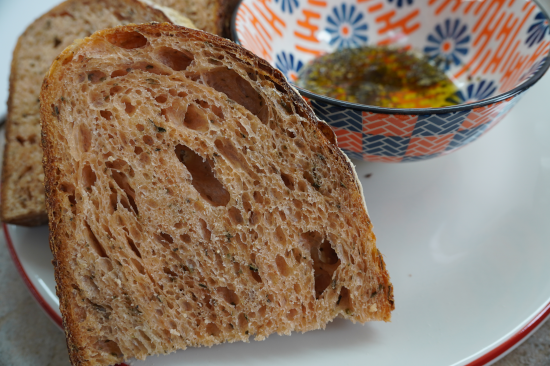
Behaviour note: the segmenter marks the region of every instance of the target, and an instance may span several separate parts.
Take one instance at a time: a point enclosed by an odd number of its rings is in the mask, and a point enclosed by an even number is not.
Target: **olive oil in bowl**
[[[297,85],[314,93],[349,102],[391,108],[436,108],[455,105],[452,97],[458,90],[457,86],[438,68],[431,63],[425,55],[404,49],[396,49],[383,46],[362,46],[364,47],[344,49],[318,57],[308,64],[302,71],[296,81]]]

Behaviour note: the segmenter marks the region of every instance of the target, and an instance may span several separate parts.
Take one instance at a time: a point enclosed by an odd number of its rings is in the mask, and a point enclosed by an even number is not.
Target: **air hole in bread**
[[[243,330],[248,328],[248,320],[244,313],[240,313],[238,317],[238,325],[240,329],[244,329]]]
[[[262,123],[266,124],[268,119],[268,108],[263,98],[259,92],[255,90],[252,85],[235,71],[227,68],[220,68],[203,74],[203,78],[208,85],[219,92],[226,94],[229,99],[239,104],[248,110],[262,121]]]
[[[337,254],[328,240],[325,239],[320,245],[318,251],[319,249],[319,260],[324,263],[327,264],[333,265],[338,263],[339,259]]]
[[[316,271],[319,272],[315,274],[315,287],[316,299],[319,299],[327,287],[330,285],[332,278],[328,273],[320,271]]]
[[[124,171],[129,173],[131,177],[135,175],[134,174],[133,170],[125,160],[120,159],[116,159],[111,161],[107,161],[105,164],[108,168],[120,171]]]
[[[118,93],[122,91],[122,87],[118,86],[115,86],[109,89],[111,90],[109,92],[111,97],[112,96],[113,96]]]
[[[108,42],[116,46],[127,49],[134,49],[144,47],[147,43],[147,38],[141,34],[132,30],[131,32],[118,32],[109,34],[106,38]]]
[[[156,58],[162,63],[170,68],[175,71],[185,71],[194,59],[194,55],[184,52],[168,47],[162,47],[156,51]]]
[[[348,312],[351,311],[351,307],[350,292],[346,287],[342,287],[340,293],[338,297],[337,304],[338,309],[344,310]]]
[[[278,226],[275,231],[275,240],[280,243],[284,245],[286,244],[286,236],[283,230],[280,226]]]
[[[239,209],[235,207],[232,207],[228,210],[228,214],[230,218],[233,225],[239,225],[244,223],[244,222],[243,218]]]
[[[199,99],[193,101],[198,104],[201,107],[206,110],[206,109],[210,109],[216,116],[223,120],[224,117],[223,112],[221,108],[215,105],[211,105],[207,102],[203,100],[197,100]]]
[[[120,202],[126,209],[130,211],[130,207],[128,206],[128,202],[123,199],[127,198],[132,208],[134,213],[139,216],[138,208],[135,202],[135,191],[129,183],[128,177],[123,173],[115,170],[111,170],[112,177],[120,189],[125,193],[125,197],[121,197]]]
[[[138,248],[136,244],[130,237],[126,236],[127,242],[130,248],[134,253],[135,255],[141,259],[142,257],[141,253]]]
[[[218,287],[216,291],[217,291],[218,295],[222,297],[227,303],[233,306],[239,305],[240,301],[240,300],[238,296],[235,292],[231,290],[227,287]]]
[[[162,103],[160,104],[166,103],[167,99],[167,96],[164,94],[158,96],[154,99],[159,103]]]
[[[117,357],[121,357],[124,355],[123,354],[117,343],[111,340],[99,340],[101,341],[97,341],[93,346],[92,344],[93,349],[97,349],[109,355]],[[95,307],[98,308],[98,306]]]
[[[86,242],[89,246],[99,257],[106,258],[108,257],[104,248],[98,240],[96,236],[90,227],[88,223],[84,221],[84,226],[83,231],[85,238]]]
[[[164,267],[163,269],[164,273],[165,273],[170,277],[178,277],[177,273],[176,273],[168,268],[169,267]]]
[[[102,117],[107,120],[109,120],[111,119],[113,115],[111,111],[105,110],[101,110],[100,113],[101,117]]]
[[[253,179],[257,179],[259,177],[251,169],[247,164],[241,152],[231,143],[229,139],[218,139],[215,141],[215,145],[219,153],[223,155],[234,168],[241,169]]]
[[[297,136],[295,131],[291,129],[287,129],[286,132],[287,136],[291,138],[295,138]]]
[[[102,82],[106,80],[106,75],[104,72],[97,70],[92,71],[87,73],[87,78],[92,84],[96,84]]]
[[[182,234],[181,236],[180,234],[180,238],[183,242],[187,243],[190,243],[191,241],[191,237],[187,234]]]
[[[140,274],[144,275],[145,273],[144,267],[143,266],[139,261],[134,258],[130,258],[130,260],[133,264]]]
[[[114,78],[124,76],[128,74],[129,73],[128,69],[118,69],[120,70],[116,70],[111,73],[111,78]],[[118,86],[116,86],[110,89],[112,90],[115,88],[122,89]],[[112,96],[115,93],[111,93]]]
[[[113,212],[117,211],[118,201],[118,195],[116,190],[110,183],[109,186],[111,192],[109,196],[109,210],[110,214],[115,213]]]
[[[278,270],[280,274],[286,277],[287,276],[290,274],[290,269],[284,257],[277,255],[276,259],[275,260]]]
[[[250,199],[247,192],[244,194],[243,195],[243,207],[246,211],[248,214],[252,210],[252,206],[250,202],[249,203]]]
[[[136,108],[134,105],[132,105],[130,100],[126,98],[122,100],[122,101],[125,107],[125,111],[128,115],[132,115],[135,112]]]
[[[94,171],[89,164],[86,164],[83,169],[82,172],[82,181],[85,188],[88,189],[95,184],[97,178],[95,173]]]
[[[254,211],[253,210],[250,214],[250,218],[249,220],[251,225],[253,225],[253,226],[257,224],[261,221],[261,215]]]
[[[151,136],[147,135],[144,135],[142,139],[145,144],[146,142],[146,144],[151,146],[154,145],[154,140]]]
[[[206,333],[210,335],[215,337],[219,336],[221,332],[217,325],[213,323],[209,323],[206,327]]]
[[[249,268],[250,273],[252,277],[253,277],[256,282],[261,283],[262,281],[262,280],[258,272],[258,269],[255,269]]]
[[[254,190],[253,197],[255,201],[255,202],[260,204],[264,203],[264,201],[263,197],[260,192]]]
[[[190,104],[187,108],[183,122],[184,126],[190,129],[202,132],[208,131],[209,127],[208,118],[205,112],[200,108],[193,104]]]
[[[162,232],[161,231],[160,236],[165,242],[172,244],[174,241],[171,235]]]
[[[207,202],[215,206],[225,206],[229,203],[230,197],[229,193],[220,181],[216,179],[212,168],[213,164],[210,159],[204,159],[186,146],[178,144],[175,149],[175,153],[179,161],[183,163],[192,176],[192,185]]]
[[[207,222],[202,219],[199,219],[200,231],[202,236],[204,240],[209,241],[211,240],[211,232],[208,228]]]
[[[74,195],[75,189],[76,189],[74,185],[74,184],[67,182],[63,182],[59,184],[58,189],[62,192]]]
[[[298,313],[299,312],[295,309],[291,309],[287,314],[287,319],[292,321]]]
[[[281,178],[286,187],[292,190],[294,190],[294,181],[291,175],[283,173],[281,173]]]
[[[92,136],[91,132],[89,128],[86,124],[80,124],[79,127],[79,134],[78,139],[80,146],[80,147],[83,152],[87,152],[90,150],[92,141],[91,142]]]
[[[331,283],[333,274],[338,267],[340,262],[329,241],[323,238],[323,236],[318,232],[313,231],[302,234],[301,239],[305,247],[309,249],[310,254],[313,264],[314,277],[315,281],[314,286],[317,300],[322,294],[329,285]]]

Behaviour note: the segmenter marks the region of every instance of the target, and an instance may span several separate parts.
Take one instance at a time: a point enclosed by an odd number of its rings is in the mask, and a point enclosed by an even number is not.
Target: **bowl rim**
[[[538,82],[550,67],[550,49],[536,73],[532,76],[514,88],[501,94],[480,101],[469,103],[463,103],[453,106],[434,108],[388,108],[343,101],[314,93],[300,87],[289,81],[292,86],[299,91],[302,96],[317,101],[338,106],[343,108],[380,114],[419,115],[442,114],[458,112],[488,106],[519,95]],[[241,5],[244,0],[239,0],[231,17],[231,35],[234,42],[242,47],[236,28],[236,17]],[[550,17],[545,8],[540,5],[539,0],[528,0],[536,5],[538,9],[550,23]]]

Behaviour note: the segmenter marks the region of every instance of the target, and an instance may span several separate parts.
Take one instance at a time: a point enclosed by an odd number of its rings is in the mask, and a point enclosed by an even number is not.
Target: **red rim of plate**
[[[550,314],[550,303],[548,303],[541,312],[540,312],[526,325],[515,334],[494,348],[473,361],[469,362],[464,366],[482,366],[496,360],[510,351],[516,346],[526,339],[529,335],[537,329]],[[3,229],[9,251],[12,259],[19,273],[27,287],[35,299],[53,321],[59,328],[63,329],[62,319],[40,294],[33,284],[30,280],[21,263],[14,248],[13,243],[6,224],[3,222]],[[125,364],[120,364],[117,366],[128,366]]]
[[[63,330],[62,318],[60,316],[48,303],[41,295],[33,284],[29,278],[22,265],[18,257],[16,252],[10,235],[6,224],[2,222],[4,234],[6,239],[8,249],[11,257],[20,275],[28,289],[34,298],[46,313],[57,326],[62,330]],[[116,366],[128,366],[127,364],[123,363]]]

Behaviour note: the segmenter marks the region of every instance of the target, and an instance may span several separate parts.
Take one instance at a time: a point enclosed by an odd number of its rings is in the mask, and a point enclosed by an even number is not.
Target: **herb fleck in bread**
[[[393,307],[393,290],[368,217],[359,182],[349,161],[337,147],[332,129],[315,118],[313,112],[277,70],[248,51],[224,39],[204,32],[166,24],[127,26],[100,31],[66,49],[52,65],[41,92],[46,193],[57,289],[71,359],[74,365],[108,365],[133,357],[142,359],[148,355],[167,353],[190,346],[209,346],[224,342],[247,341],[251,335],[260,340],[271,334],[319,329],[338,316],[354,321],[389,320]]]
[[[158,4],[172,8],[184,14],[195,24],[197,28],[223,37],[230,38],[230,21],[234,11],[240,0],[151,0]]]
[[[10,91],[6,129],[6,142],[2,172],[1,205],[0,215],[2,220],[7,223],[31,226],[44,224],[48,221],[45,205],[42,160],[42,150],[40,146],[40,129],[39,94],[42,81],[52,62],[66,46],[70,45],[75,39],[88,36],[97,30],[128,23],[161,22],[174,22],[188,26],[192,26],[189,20],[171,10],[168,16],[164,11],[136,0],[101,0],[95,1],[69,0],[54,8],[31,24],[20,38],[14,51],[10,79]]]

